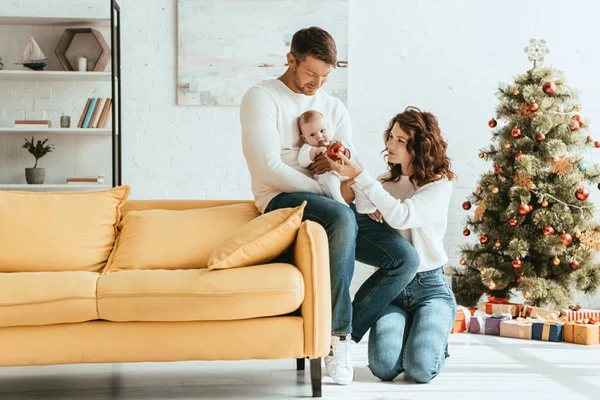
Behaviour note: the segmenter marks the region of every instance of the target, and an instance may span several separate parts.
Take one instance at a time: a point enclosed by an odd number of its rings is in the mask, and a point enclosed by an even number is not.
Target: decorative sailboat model
[[[30,34],[29,40],[24,52],[22,58],[20,62],[15,64],[21,64],[24,66],[33,70],[43,70],[47,66],[47,62],[48,58],[44,54],[37,43],[34,39],[32,35]]]

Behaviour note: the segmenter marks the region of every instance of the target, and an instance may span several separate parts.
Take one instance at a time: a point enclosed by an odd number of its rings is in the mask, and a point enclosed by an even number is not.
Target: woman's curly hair
[[[416,171],[410,176],[411,182],[418,187],[420,187],[443,178],[450,180],[454,179],[455,175],[451,170],[451,164],[446,152],[447,142],[442,138],[437,118],[429,112],[423,112],[415,107],[407,107],[404,112],[396,115],[390,122],[384,134],[384,143],[386,143],[392,135],[392,128],[397,122],[401,129],[410,136],[405,146],[409,153],[414,155],[413,165]],[[397,182],[402,174],[402,164],[393,164],[388,161],[388,168],[391,173],[389,177],[384,178],[381,182]]]

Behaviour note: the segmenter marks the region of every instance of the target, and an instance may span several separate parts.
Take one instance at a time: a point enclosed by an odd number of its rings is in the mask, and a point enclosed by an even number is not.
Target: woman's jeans
[[[391,304],[387,305],[383,314],[373,326],[369,335],[368,352],[369,368],[375,376],[385,381],[391,381],[402,372],[419,383],[427,383],[438,375],[448,353],[448,339],[454,322],[456,311],[456,302],[450,286],[444,278],[442,268],[418,273],[402,293]]]
[[[419,257],[412,245],[387,224],[382,224],[372,220],[366,215],[356,213],[353,203],[350,207],[324,196],[303,192],[296,193],[281,193],[270,201],[264,213],[282,208],[297,207],[306,199],[307,205],[304,210],[303,220],[311,220],[323,226],[327,234],[329,242],[330,272],[332,307],[332,335],[346,335],[352,333],[353,340],[358,341],[377,320],[384,310],[404,289],[414,277],[419,265]],[[354,272],[355,260],[381,268],[369,278],[357,294],[360,300],[351,301],[350,286]],[[353,307],[356,314],[353,321]]]

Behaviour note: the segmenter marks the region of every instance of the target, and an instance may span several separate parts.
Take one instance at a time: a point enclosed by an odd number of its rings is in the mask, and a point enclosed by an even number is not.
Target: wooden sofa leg
[[[297,371],[304,371],[305,369],[305,359],[303,358],[297,358]]]
[[[312,397],[322,397],[322,382],[321,361],[321,357],[316,359],[310,359],[310,368],[312,388]]]

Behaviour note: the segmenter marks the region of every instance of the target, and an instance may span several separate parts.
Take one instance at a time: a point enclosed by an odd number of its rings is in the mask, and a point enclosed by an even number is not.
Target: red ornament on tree
[[[577,122],[581,125],[579,126],[584,126],[585,124],[585,120],[582,114],[578,113],[573,116],[573,119],[577,120]]]
[[[519,221],[515,218],[511,218],[509,221],[509,225],[515,227],[513,226],[517,226],[518,222]]]
[[[540,132],[540,133],[537,134],[536,139],[541,142],[542,140],[543,142],[546,138],[545,134]]]
[[[468,228],[465,228],[463,231],[463,235],[465,236],[469,236],[471,232],[470,231]]]
[[[543,84],[543,91],[547,94],[551,94],[555,93],[556,89],[556,86],[554,82],[549,81]]]
[[[483,244],[487,244],[489,242],[489,238],[485,235],[481,235],[480,238],[480,243]]]
[[[576,192],[576,198],[581,201],[585,201],[589,196],[589,191],[585,188],[579,188]]]
[[[516,259],[512,261],[512,264],[513,268],[518,269],[522,267],[522,261],[520,259]]]
[[[539,108],[539,107],[538,103],[534,102],[533,102],[531,103],[530,103],[528,108],[529,108],[530,111],[534,112],[538,110]]]
[[[522,215],[525,215],[529,213],[530,211],[530,206],[527,204],[520,204],[518,208],[518,213]]]
[[[488,125],[491,128],[493,128],[497,126],[497,121],[493,118],[489,120]]]
[[[500,174],[503,170],[502,166],[501,166],[498,165],[494,167],[495,173],[499,174],[499,172]]]
[[[346,148],[341,142],[337,141],[329,145],[328,150],[327,148],[327,153],[330,158],[335,161],[339,161],[341,159],[340,154],[342,154],[346,155]]]
[[[462,204],[462,208],[465,210],[469,210],[471,207],[471,203],[468,201],[466,201]]]
[[[512,129],[511,134],[514,138],[519,138],[522,134],[522,132],[520,128],[516,127]]]
[[[600,148],[600,141],[595,141],[594,145],[595,145],[596,148]]]
[[[578,120],[574,119],[571,121],[571,125],[570,127],[571,131],[576,131],[580,129],[581,125]]]
[[[555,231],[553,227],[549,225],[547,225],[543,227],[543,233],[545,236],[549,236],[554,234]]]
[[[571,269],[576,270],[578,269],[580,265],[578,261],[574,260],[576,261],[571,262],[570,265]]]
[[[516,277],[516,281],[517,283],[521,283],[524,279],[524,276],[522,275],[520,275]]]
[[[564,245],[567,246],[571,244],[573,240],[571,235],[569,233],[563,232],[559,237]]]
[[[520,151],[519,151],[515,154],[515,158],[517,161],[521,160],[521,159],[523,155],[524,154]]]

